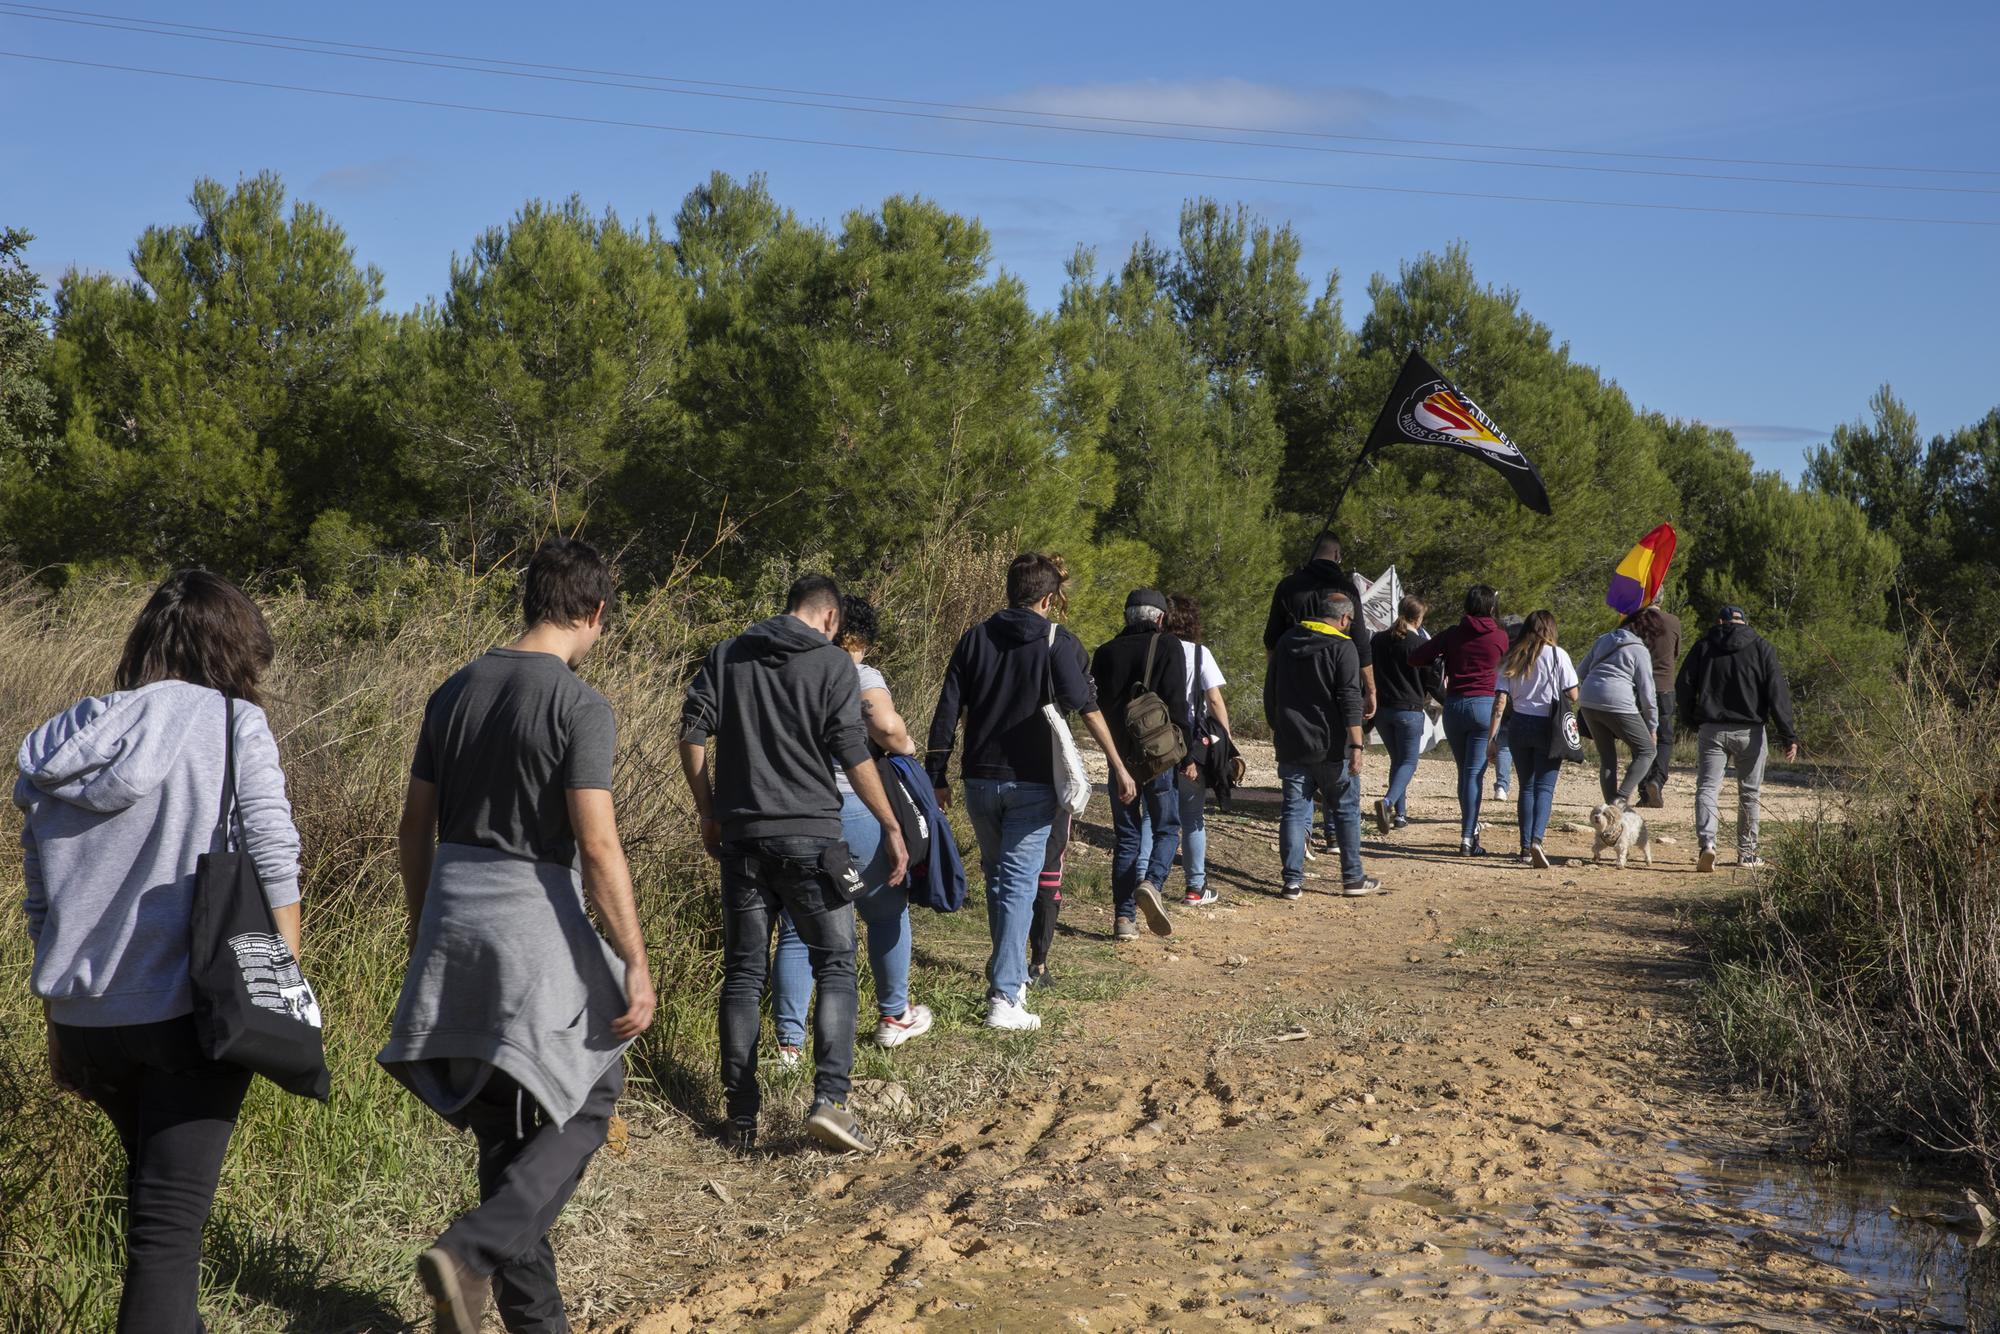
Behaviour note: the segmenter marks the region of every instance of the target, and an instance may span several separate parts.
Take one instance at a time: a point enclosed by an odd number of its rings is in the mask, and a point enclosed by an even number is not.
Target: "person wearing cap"
[[[1689,652],[1677,675],[1675,693],[1680,725],[1698,729],[1699,742],[1695,810],[1699,872],[1714,871],[1719,827],[1719,799],[1726,765],[1733,760],[1738,774],[1738,865],[1757,868],[1761,783],[1767,755],[1767,725],[1789,761],[1796,759],[1798,747],[1787,681],[1773,646],[1749,627],[1742,607],[1728,604],[1720,609],[1716,621]]]
[[[1192,778],[1199,772],[1186,757],[1195,753],[1196,739],[1184,658],[1178,641],[1164,632],[1168,599],[1160,591],[1144,587],[1129,594],[1125,606],[1125,630],[1096,649],[1090,669],[1107,725],[1126,768],[1135,769],[1139,761],[1126,725],[1128,708],[1136,692],[1151,691],[1165,704],[1184,741],[1183,763],[1140,784],[1138,802],[1112,805],[1114,832],[1113,896],[1115,913],[1114,938],[1123,942],[1138,938],[1137,917],[1143,912],[1149,928],[1160,937],[1173,931],[1159,888],[1167,877],[1181,835],[1177,775]]]

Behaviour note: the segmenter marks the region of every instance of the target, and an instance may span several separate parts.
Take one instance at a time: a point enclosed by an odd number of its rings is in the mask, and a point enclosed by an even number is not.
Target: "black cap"
[[[1717,620],[1721,623],[1747,623],[1747,616],[1741,607],[1733,604],[1722,606],[1718,613]]]
[[[1149,588],[1142,588],[1133,591],[1126,600],[1125,606],[1127,610],[1139,607],[1149,607],[1157,609],[1164,614],[1169,610],[1166,596],[1157,590]]]

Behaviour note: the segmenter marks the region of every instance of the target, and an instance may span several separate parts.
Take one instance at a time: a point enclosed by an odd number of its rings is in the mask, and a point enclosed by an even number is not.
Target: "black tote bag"
[[[1549,751],[1552,757],[1561,762],[1578,763],[1586,759],[1579,717],[1575,703],[1563,694],[1558,694],[1550,715]]]
[[[250,855],[242,850],[240,813],[237,809],[233,698],[226,698],[226,763],[221,810],[211,851],[198,858],[191,925],[190,966],[197,1040],[205,1056],[261,1074],[290,1093],[325,1101],[330,1091],[317,998],[275,924]]]

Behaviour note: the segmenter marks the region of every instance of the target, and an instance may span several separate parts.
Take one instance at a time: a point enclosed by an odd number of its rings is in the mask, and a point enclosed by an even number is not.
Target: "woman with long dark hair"
[[[1551,743],[1551,727],[1560,696],[1576,701],[1580,679],[1568,654],[1557,642],[1558,628],[1553,612],[1543,609],[1529,615],[1519,638],[1503,659],[1497,690],[1502,705],[1495,708],[1488,742],[1506,725],[1516,768],[1520,858],[1543,870],[1551,865],[1542,846],[1550,816],[1561,762]]]
[[[1456,763],[1461,821],[1460,855],[1471,856],[1485,852],[1478,839],[1482,787],[1495,711],[1495,681],[1500,662],[1508,647],[1508,636],[1495,619],[1499,598],[1494,587],[1482,584],[1471,587],[1464,598],[1462,621],[1443,633],[1409,651],[1407,662],[1417,668],[1441,661],[1446,669],[1447,684],[1442,721]]]
[[[211,848],[221,807],[226,757],[233,741],[241,836],[279,930],[295,957],[299,950],[298,842],[274,739],[260,703],[259,680],[273,659],[273,642],[258,608],[234,585],[201,570],[172,574],[151,596],[126,641],[111,693],[84,699],[31,733],[21,747],[15,801],[22,810],[27,923],[35,947],[31,986],[45,1004],[51,1071],[57,1084],[97,1104],[111,1120],[127,1155],[126,1273],[117,1329],[175,1334],[202,1329],[197,1310],[201,1237],[250,1073],[202,1056],[192,1018],[189,942],[197,859]]]
[[[1421,629],[1427,606],[1415,596],[1404,596],[1399,604],[1397,620],[1371,638],[1378,688],[1378,710],[1372,722],[1387,751],[1390,764],[1387,794],[1374,803],[1378,831],[1385,836],[1408,825],[1407,794],[1421,753],[1428,708],[1443,701],[1443,668],[1434,662],[1421,667],[1412,665],[1409,657],[1429,639]]]

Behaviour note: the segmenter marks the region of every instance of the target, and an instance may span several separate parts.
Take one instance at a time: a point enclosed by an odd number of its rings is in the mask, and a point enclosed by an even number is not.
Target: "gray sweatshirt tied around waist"
[[[574,1116],[591,1088],[629,1044],[610,1033],[610,1023],[625,1012],[624,966],[586,916],[579,873],[573,868],[464,844],[440,843],[437,851],[408,972],[394,1015],[390,1039],[376,1059],[421,1100],[454,1125],[464,1126],[463,1111],[493,1068],[510,1075],[558,1127]]]
[[[217,690],[173,679],[81,701],[31,732],[18,751],[14,800],[25,816],[23,836],[26,924],[35,949],[31,984],[54,1022],[89,1028],[159,1022],[191,1013],[189,942],[196,862],[211,846],[217,826],[225,764],[226,698]],[[281,907],[299,900],[299,843],[270,726],[262,709],[238,700],[235,706],[236,761],[243,840],[270,906]]]

